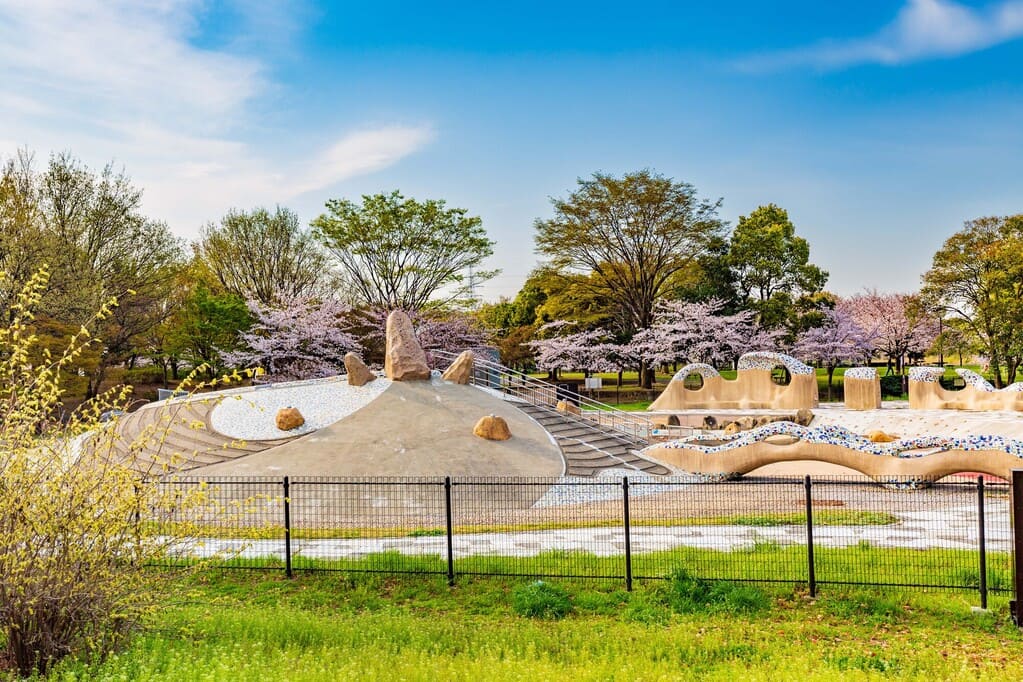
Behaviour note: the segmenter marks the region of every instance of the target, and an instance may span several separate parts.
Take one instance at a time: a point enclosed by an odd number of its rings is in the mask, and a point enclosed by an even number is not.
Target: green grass
[[[719,525],[767,526],[804,525],[807,521],[804,513],[778,512],[770,513],[722,515],[704,517],[692,516],[681,518],[637,518],[632,520],[632,526],[661,526],[666,527]],[[283,535],[283,526],[276,524],[245,526],[153,523],[144,525],[144,530],[152,534],[187,537],[232,538],[247,540],[277,538]],[[406,528],[368,527],[338,528],[333,526],[325,528],[292,528],[292,538],[297,540],[386,538],[397,537],[433,537],[446,535],[446,529],[440,526],[422,527],[410,530]],[[491,524],[459,524],[452,526],[455,534],[506,533],[550,530],[607,527],[621,527],[621,521],[617,519],[598,519],[573,521],[546,520],[538,522]],[[814,514],[814,523],[821,526],[888,525],[898,523],[898,517],[882,512],[845,509],[822,509]]]
[[[1023,636],[1008,622],[1005,599],[995,599],[989,614],[971,614],[969,599],[956,595],[828,589],[816,601],[789,587],[707,584],[708,596],[694,586],[661,581],[640,584],[634,593],[590,582],[549,581],[572,605],[559,611],[560,620],[517,615],[514,596],[534,581],[523,579],[462,579],[451,589],[441,577],[304,574],[295,579],[241,571],[177,576],[164,586],[165,605],[125,650],[101,662],[66,661],[50,677],[55,680],[515,680],[838,679],[1023,679]]]

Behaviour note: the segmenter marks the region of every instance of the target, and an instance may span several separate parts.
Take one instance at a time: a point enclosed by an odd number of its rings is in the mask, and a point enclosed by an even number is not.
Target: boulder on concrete
[[[458,384],[468,384],[472,378],[474,366],[474,356],[471,350],[467,350],[462,352],[448,368],[444,372],[442,376],[443,380]]]
[[[344,364],[346,369],[348,384],[352,386],[362,386],[374,380],[376,377],[359,356],[352,352],[348,352],[344,357]]]
[[[276,425],[279,430],[285,431],[289,431],[299,427],[305,423],[305,419],[298,409],[293,407],[285,407],[278,410],[276,417]]]
[[[386,328],[385,375],[393,381],[422,381],[429,380],[431,375],[426,356],[415,334],[411,320],[404,311],[392,311],[388,317]]]
[[[511,434],[507,423],[502,417],[495,415],[489,415],[481,418],[474,427],[473,432],[476,436],[489,440],[504,441],[511,438]]]
[[[581,414],[581,409],[576,404],[564,400],[560,400],[556,406],[556,410],[560,412],[572,414]]]

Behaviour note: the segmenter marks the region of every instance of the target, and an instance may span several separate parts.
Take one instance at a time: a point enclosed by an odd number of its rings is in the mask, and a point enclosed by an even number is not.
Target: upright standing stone
[[[416,337],[412,323],[407,314],[402,311],[393,311],[387,318],[386,329],[385,376],[394,381],[430,380],[430,371],[425,353]]]
[[[374,380],[377,377],[372,373],[359,356],[352,352],[348,352],[344,357],[344,364],[346,369],[348,384],[352,386],[362,386]]]
[[[468,384],[473,374],[474,362],[474,357],[471,349],[461,353],[449,367],[445,371],[442,376],[445,381],[449,381],[458,384]]]

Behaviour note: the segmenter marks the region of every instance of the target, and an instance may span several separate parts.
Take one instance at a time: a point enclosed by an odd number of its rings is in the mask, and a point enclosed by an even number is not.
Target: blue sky
[[[26,145],[44,159],[50,151],[69,149],[94,167],[113,160],[146,189],[146,209],[187,238],[232,207],[284,204],[308,220],[318,214],[327,198],[399,189],[409,196],[443,198],[480,216],[497,245],[492,264],[504,271],[482,293],[513,295],[537,260],[532,247],[532,221],[549,214],[549,197],[568,193],[577,178],[599,170],[617,173],[648,167],[693,184],[706,198],[724,198],[722,216],[731,222],[767,201],[783,205],[811,244],[813,260],[831,272],[830,289],[846,295],[870,286],[885,290],[914,290],[935,249],[968,218],[1023,210],[1023,0],[962,3],[940,0],[892,2],[575,3],[215,3],[184,0],[141,2],[51,0],[0,2],[0,157]]]

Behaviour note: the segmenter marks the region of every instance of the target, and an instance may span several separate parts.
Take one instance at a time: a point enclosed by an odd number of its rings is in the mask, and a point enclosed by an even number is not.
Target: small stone
[[[278,410],[276,417],[276,425],[279,430],[288,431],[295,429],[301,426],[305,423],[305,419],[297,408],[291,407],[286,407]]]
[[[347,374],[347,381],[350,386],[362,386],[376,379],[376,377],[359,356],[352,352],[348,352],[344,357],[344,363]]]
[[[801,426],[809,426],[814,418],[813,412],[808,409],[804,408],[797,411],[795,419],[795,423]]]
[[[568,401],[562,400],[556,404],[556,410],[563,413],[576,414],[581,414],[581,409],[576,405]]]
[[[718,425],[718,419],[712,415],[706,415],[703,420],[703,429],[713,430],[717,429]]]
[[[483,417],[478,421],[473,430],[474,435],[489,440],[504,441],[511,438],[511,434],[507,423],[502,417],[495,415],[489,415]]]
[[[866,436],[871,442],[880,443],[894,442],[897,437],[880,430],[874,430],[867,433]]]
[[[426,356],[415,334],[411,320],[405,312],[396,310],[390,313],[387,320],[386,330],[385,375],[393,381],[425,381],[430,379],[431,373]]]
[[[443,380],[458,384],[468,384],[473,376],[474,362],[474,356],[471,350],[465,350],[455,360],[445,371],[442,376]]]
[[[726,424],[723,430],[726,435],[733,435],[738,433],[742,430],[739,423],[734,421]]]

